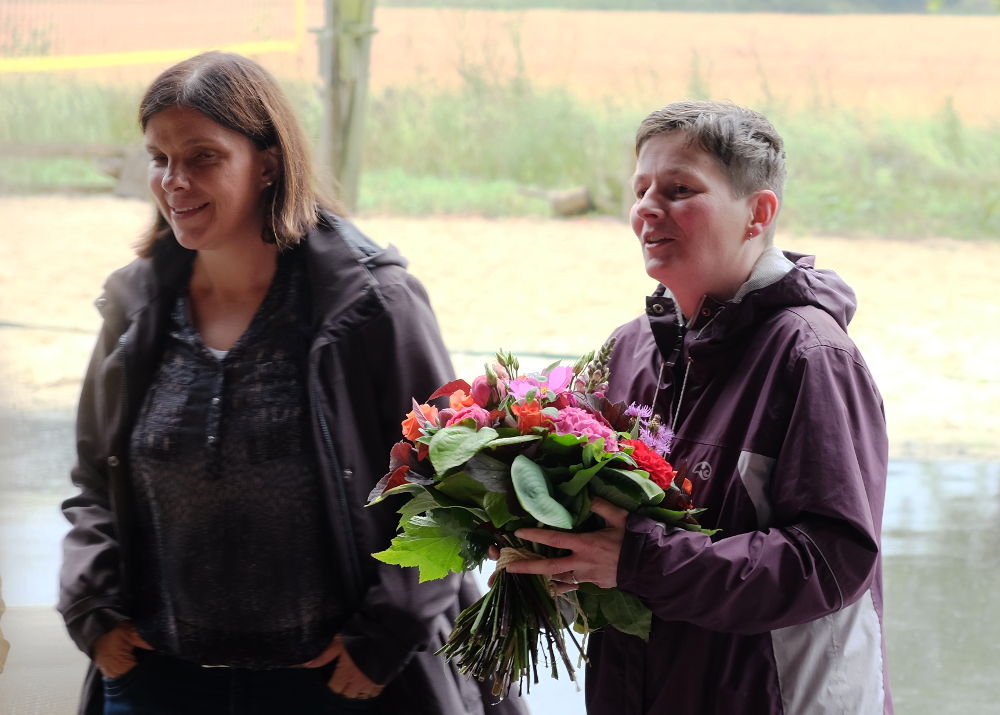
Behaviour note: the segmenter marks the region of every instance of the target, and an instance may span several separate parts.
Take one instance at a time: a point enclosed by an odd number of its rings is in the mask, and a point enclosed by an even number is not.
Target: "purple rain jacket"
[[[722,304],[707,297],[685,328],[674,302],[662,287],[647,300],[646,314],[619,328],[611,365],[610,399],[651,404],[676,431],[669,459],[675,468],[686,464],[702,526],[721,529],[714,537],[665,527],[643,516],[629,515],[618,568],[618,587],[639,597],[655,614],[648,643],[610,628],[592,637],[586,686],[589,715],[800,715],[892,713],[885,658],[880,537],[887,467],[887,437],[880,395],[861,355],[845,331],[855,309],[854,292],[834,273],[814,268],[814,258],[768,250],[734,299]]]

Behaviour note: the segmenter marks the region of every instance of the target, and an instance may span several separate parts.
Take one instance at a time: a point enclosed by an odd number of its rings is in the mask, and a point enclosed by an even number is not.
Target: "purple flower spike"
[[[643,420],[647,420],[652,417],[653,411],[652,407],[632,402],[623,414],[626,416],[639,418]]]

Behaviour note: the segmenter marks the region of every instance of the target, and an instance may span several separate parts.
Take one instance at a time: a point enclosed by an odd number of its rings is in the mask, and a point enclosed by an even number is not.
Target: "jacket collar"
[[[314,332],[325,331],[333,337],[341,334],[358,320],[363,320],[384,308],[384,302],[375,279],[368,267],[369,260],[380,250],[350,223],[325,212],[321,220],[300,243],[299,247],[304,253],[309,279],[313,314]]]
[[[387,263],[406,264],[395,250],[384,251],[366,237],[348,221],[324,212],[320,220],[293,250],[301,252],[309,277],[314,332],[342,333],[357,320],[362,320],[383,308],[384,302],[368,265]],[[149,259],[138,259],[113,274],[106,283],[104,294],[95,302],[103,317],[119,326],[121,332],[152,304],[164,299],[171,305],[189,276],[195,253],[179,245],[176,241],[167,239],[160,242]]]

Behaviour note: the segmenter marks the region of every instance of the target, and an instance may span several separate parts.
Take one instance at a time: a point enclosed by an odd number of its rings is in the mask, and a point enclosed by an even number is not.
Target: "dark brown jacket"
[[[451,365],[423,286],[405,270],[406,262],[394,248],[380,249],[344,220],[328,215],[295,250],[305,252],[314,329],[307,372],[313,433],[336,555],[335,567],[342,586],[345,605],[353,614],[340,631],[355,663],[373,680],[388,684],[379,700],[385,713],[476,714],[484,712],[482,689],[433,654],[448,634],[457,611],[479,596],[469,578],[453,577],[418,585],[415,571],[382,564],[368,555],[389,545],[398,518],[390,504],[364,509],[369,491],[385,472],[390,446],[399,439],[399,424],[414,397],[420,401],[452,377]],[[75,644],[89,654],[98,638],[129,616],[135,566],[133,508],[126,449],[134,419],[160,358],[168,315],[188,273],[194,254],[166,240],[151,259],[139,259],[111,275],[98,302],[104,321],[82,389],[77,422],[78,459],[71,478],[81,491],[62,505],[72,526],[65,541],[59,607]],[[80,713],[101,712],[100,676],[90,667]],[[522,713],[524,708],[514,697],[500,706],[484,708],[489,713]]]

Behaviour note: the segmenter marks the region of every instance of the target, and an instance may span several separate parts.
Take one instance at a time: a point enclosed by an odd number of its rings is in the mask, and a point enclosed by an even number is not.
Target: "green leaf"
[[[417,493],[410,499],[403,504],[397,511],[401,516],[399,523],[400,528],[413,517],[431,510],[439,506],[434,496],[425,489],[423,493]]]
[[[443,474],[465,463],[488,443],[496,439],[498,435],[495,430],[485,427],[477,431],[462,425],[456,425],[439,430],[430,441],[429,456],[432,464],[438,474]]]
[[[559,485],[559,489],[564,493],[571,496],[576,494],[586,486],[591,480],[605,465],[606,461],[598,461],[598,462],[586,468],[578,470],[569,481]]]
[[[607,480],[600,474],[594,476],[590,481],[588,486],[593,496],[598,496],[621,508],[634,512],[643,502],[643,492],[639,487],[627,480],[618,479],[610,475]]]
[[[475,480],[479,482],[490,492],[507,493],[509,486],[509,466],[505,463],[481,452],[473,456],[465,465],[465,471]]]
[[[616,589],[603,589],[603,593],[599,597],[600,608],[609,625],[624,633],[637,636],[648,642],[651,625],[651,611],[635,596]]]
[[[419,582],[443,578],[450,572],[460,572],[465,565],[461,555],[463,546],[462,539],[455,535],[445,535],[440,528],[432,526],[408,526],[404,533],[397,535],[386,550],[372,554],[374,558],[385,563],[406,567],[417,567],[419,571]]]
[[[434,488],[447,496],[464,505],[477,507],[482,505],[482,499],[486,492],[485,486],[479,481],[474,479],[467,471],[463,470],[451,474],[440,481]]]
[[[659,502],[663,499],[664,495],[663,489],[649,478],[647,472],[636,473],[630,470],[622,470],[614,468],[609,468],[604,471],[605,478],[617,478],[627,480],[638,487],[642,491],[643,495],[644,503],[655,504]]]
[[[571,434],[549,434],[544,439],[542,445],[542,449],[545,454],[556,456],[563,460],[576,461],[581,461],[582,444],[586,443],[587,438]],[[574,455],[574,458],[570,459],[570,455]]]
[[[569,511],[574,515],[573,528],[576,529],[591,515],[591,498],[588,490],[582,488],[572,499],[568,506]]]
[[[483,503],[484,509],[490,520],[495,527],[499,528],[517,518],[510,510],[507,495],[495,492],[487,492],[483,499]]]
[[[519,435],[515,436],[498,438],[494,440],[487,445],[491,450],[499,447],[526,442],[538,440],[542,438],[540,435]]]
[[[661,507],[653,506],[646,506],[639,509],[638,513],[649,517],[668,525],[674,525],[684,520],[689,512],[682,510],[672,510]]]
[[[572,527],[573,519],[569,511],[551,496],[547,477],[541,467],[523,455],[517,455],[511,467],[512,482],[519,502],[524,509],[541,523],[559,528],[568,529]]]

